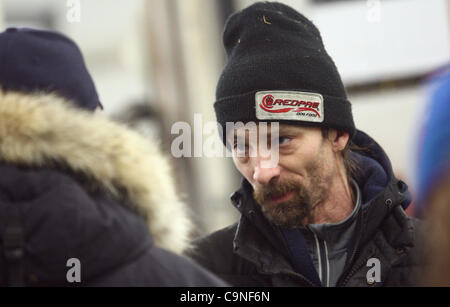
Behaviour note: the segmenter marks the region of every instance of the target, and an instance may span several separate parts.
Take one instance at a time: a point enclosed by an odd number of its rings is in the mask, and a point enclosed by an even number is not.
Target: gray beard
[[[285,228],[294,228],[302,226],[305,219],[309,220],[315,206],[327,200],[329,196],[329,191],[331,184],[331,176],[324,177],[320,175],[322,169],[316,167],[310,171],[311,176],[310,187],[305,187],[305,185],[295,181],[288,181],[281,183],[277,183],[263,188],[259,191],[254,191],[253,195],[256,201],[260,204],[262,212],[265,216],[272,224]],[[280,196],[295,190],[295,194],[287,201],[276,204],[270,201],[272,197]]]

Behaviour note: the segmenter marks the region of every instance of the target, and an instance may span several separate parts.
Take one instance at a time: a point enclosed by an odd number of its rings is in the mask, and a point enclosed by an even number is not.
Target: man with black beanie
[[[178,198],[169,169],[168,163],[159,151],[156,144],[150,143],[136,133],[93,112],[100,104],[96,90],[78,46],[70,39],[58,32],[10,28],[0,34],[0,286],[225,286],[223,282],[193,262],[179,255],[187,244],[190,225],[185,206]]]
[[[335,64],[325,50],[319,31],[309,20],[293,9],[281,3],[259,2],[229,17],[222,37],[228,58],[217,85],[214,108],[224,143],[233,153],[234,164],[244,178],[240,189],[232,195],[231,202],[242,214],[239,222],[193,242],[193,247],[186,254],[235,286],[398,286],[411,284],[418,261],[415,235],[418,222],[406,215],[404,209],[409,205],[411,198],[405,183],[395,178],[388,158],[382,148],[366,134],[356,129],[353,120],[351,107]],[[255,128],[267,143],[264,148],[277,148],[268,154],[261,149],[262,139],[252,139],[251,126]],[[278,159],[270,165],[265,164],[275,153]]]

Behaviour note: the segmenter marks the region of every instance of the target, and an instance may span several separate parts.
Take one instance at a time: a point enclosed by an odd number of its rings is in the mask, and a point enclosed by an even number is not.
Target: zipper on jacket
[[[286,240],[278,227],[273,227],[273,228],[277,233],[279,238],[281,238],[281,240],[285,249],[289,252],[288,253],[292,259],[292,257],[291,252],[286,241]],[[317,284],[314,283],[302,275],[294,271],[295,272],[289,273],[297,277],[299,277],[305,282],[312,287],[317,287]]]
[[[345,286],[349,279],[362,265],[360,264],[356,266],[356,265],[352,267],[351,264],[356,255],[358,251],[358,249],[356,246],[352,254],[349,263],[348,261],[349,266],[343,273],[340,278],[339,278],[336,286]],[[345,275],[345,279],[344,277]]]
[[[326,269],[327,267],[327,282],[326,287],[330,287],[330,269],[329,265],[328,250],[327,246],[326,241],[324,241],[325,251],[325,258],[327,263],[325,264],[327,264]]]
[[[317,235],[313,232],[314,237],[316,245],[316,248],[318,260],[318,266],[319,270],[318,274],[321,282],[323,282],[322,271],[321,254],[319,242]]]
[[[370,258],[372,256],[367,256],[369,257],[364,257],[362,261],[356,264],[355,265],[352,269],[346,276],[342,283],[340,283],[340,286],[345,286],[353,275],[362,267],[365,265]]]
[[[360,264],[358,268],[355,268],[355,265],[352,269],[352,263],[356,257],[356,256],[359,252],[359,245],[362,237],[363,231],[361,228],[363,216],[361,209],[358,218],[357,223],[357,227],[355,227],[355,232],[357,235],[355,242],[356,241],[348,262],[348,267],[346,267],[344,271],[338,279],[336,286],[343,286],[347,283],[349,279],[361,266]]]
[[[327,242],[323,240],[319,240],[318,236],[311,230],[314,236],[315,241],[318,260],[318,266],[319,270],[318,274],[321,282],[323,286],[329,287],[329,278],[330,274],[329,271],[330,269],[328,255],[328,249],[326,243]]]

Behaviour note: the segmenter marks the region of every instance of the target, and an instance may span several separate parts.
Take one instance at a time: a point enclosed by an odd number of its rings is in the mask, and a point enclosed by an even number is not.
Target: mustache
[[[280,197],[292,191],[301,191],[305,188],[298,183],[294,181],[286,181],[279,183],[266,185],[254,191],[253,195],[256,201],[261,204],[265,203],[271,200],[271,199]]]

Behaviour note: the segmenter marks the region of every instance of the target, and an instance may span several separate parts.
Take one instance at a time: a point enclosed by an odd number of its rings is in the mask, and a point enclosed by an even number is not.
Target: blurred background
[[[221,42],[221,34],[226,19],[230,14],[257,1],[241,0],[20,0],[0,0],[0,30],[10,27],[33,27],[60,31],[75,40],[81,48],[105,109],[105,115],[126,123],[159,145],[173,163],[173,172],[180,192],[188,205],[198,226],[196,235],[202,235],[237,221],[238,215],[229,200],[230,194],[239,187],[241,179],[230,158],[174,158],[170,150],[171,142],[179,135],[171,133],[171,126],[178,121],[188,122],[193,126],[194,113],[201,114],[203,123],[215,120],[213,108],[216,83],[225,62],[225,54]],[[320,30],[327,50],[336,63],[352,103],[356,126],[370,135],[384,148],[390,158],[397,176],[409,184],[414,196],[414,163],[415,147],[420,134],[418,128],[423,119],[424,108],[428,95],[426,80],[450,61],[450,3],[446,0],[292,0],[284,2],[310,18]]]

